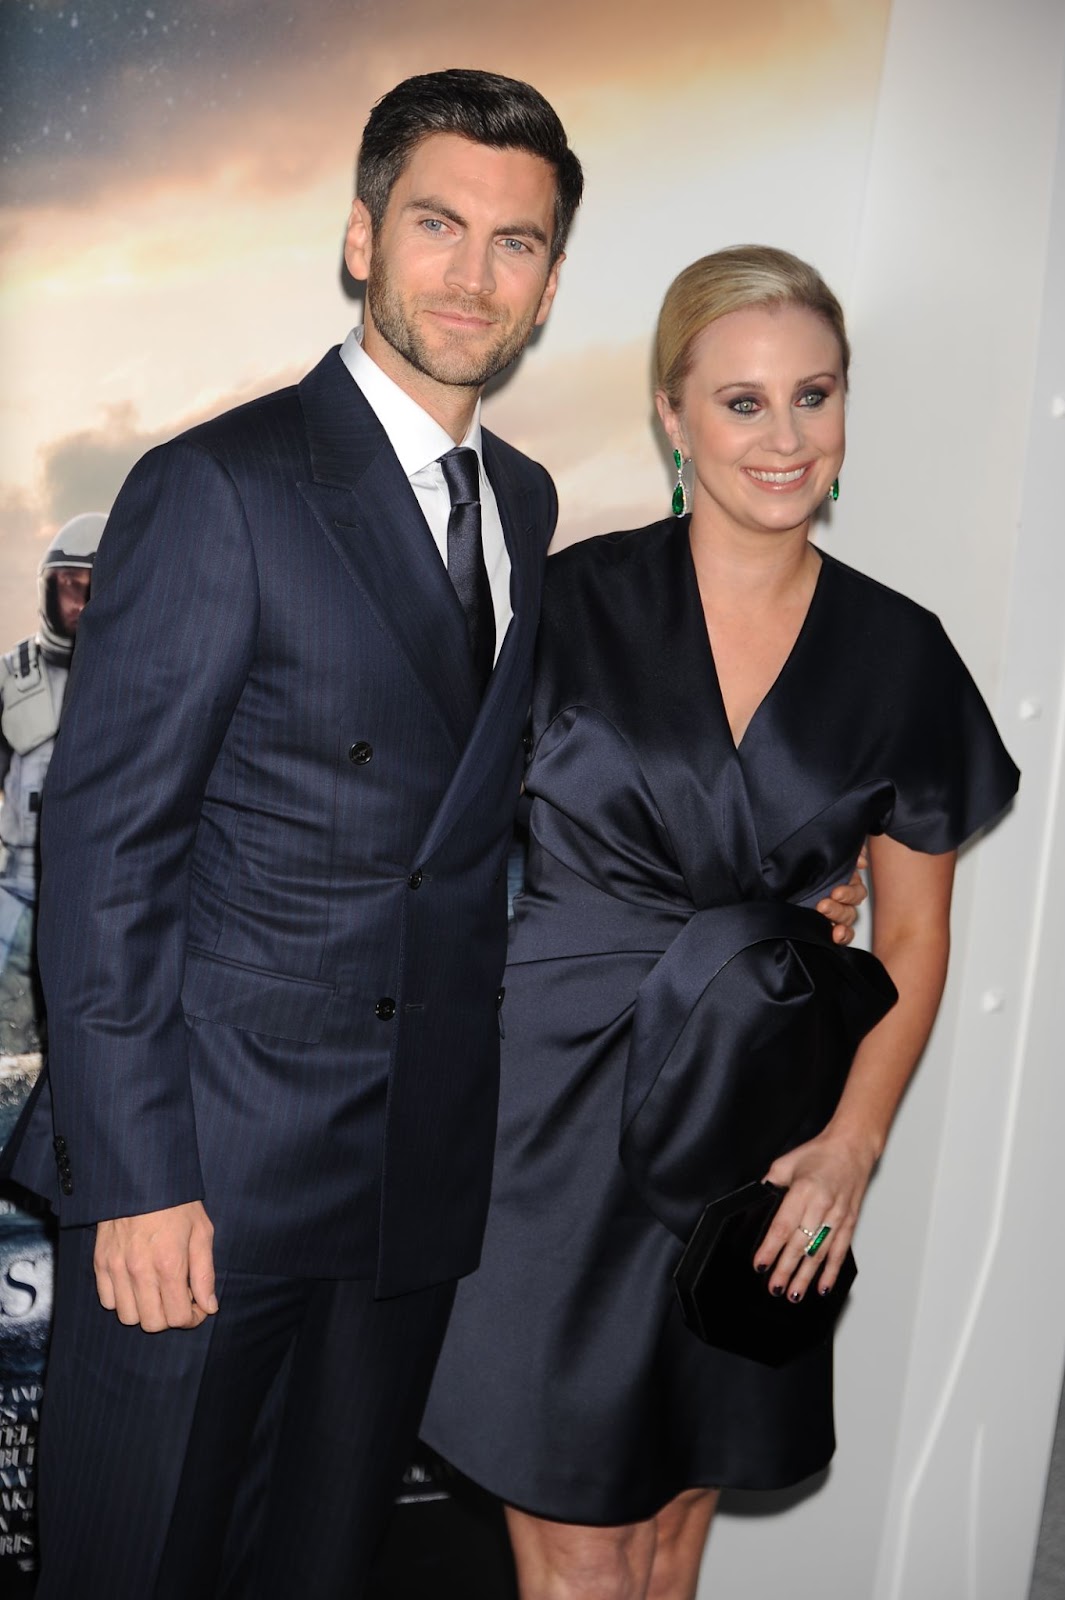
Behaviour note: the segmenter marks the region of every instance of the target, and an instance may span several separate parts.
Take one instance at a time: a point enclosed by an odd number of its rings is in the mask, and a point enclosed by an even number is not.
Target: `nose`
[[[770,417],[766,440],[769,446],[778,454],[787,456],[795,453],[802,448],[802,432],[799,419],[793,407],[789,405],[774,410]]]
[[[470,296],[489,295],[496,289],[490,242],[480,242],[467,233],[450,252],[445,280],[449,287],[455,288]]]

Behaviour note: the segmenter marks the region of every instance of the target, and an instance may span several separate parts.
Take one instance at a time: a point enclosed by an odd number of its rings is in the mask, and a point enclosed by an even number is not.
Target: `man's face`
[[[90,596],[91,572],[84,568],[62,567],[55,571],[56,608],[61,631],[72,639],[76,634],[81,614]]]
[[[547,315],[556,290],[560,260],[549,266],[557,180],[550,164],[525,151],[489,148],[448,133],[423,139],[393,187],[382,223],[375,236],[363,205],[355,201],[344,256],[354,277],[367,280],[365,350],[401,385],[408,388],[414,372],[438,385],[478,388],[512,362]]]

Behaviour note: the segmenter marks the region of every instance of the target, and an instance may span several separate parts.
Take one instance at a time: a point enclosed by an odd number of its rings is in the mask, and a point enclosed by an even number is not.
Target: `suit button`
[[[395,1014],[396,1008],[394,1000],[388,997],[383,997],[375,1004],[374,1011],[376,1017],[381,1020],[392,1020]]]
[[[353,763],[359,765],[365,765],[373,758],[373,746],[365,741],[358,741],[349,748],[348,759]]]
[[[412,890],[416,890],[422,885],[423,879],[423,874],[421,869],[415,869],[409,876],[407,881],[409,886]]]
[[[526,760],[531,756],[533,748],[533,737],[530,731],[525,731],[522,736],[522,745]]]
[[[496,996],[496,1003],[497,1009],[501,1009],[504,1001],[506,991],[504,987],[500,987],[497,991]]]
[[[68,1196],[73,1194],[74,1190],[74,1186],[71,1178],[68,1176],[61,1179],[60,1186],[61,1192]]]

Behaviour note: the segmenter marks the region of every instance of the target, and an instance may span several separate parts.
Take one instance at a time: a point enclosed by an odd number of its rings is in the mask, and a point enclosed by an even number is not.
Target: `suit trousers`
[[[36,1600],[203,1600],[222,1595],[231,1600],[355,1600],[361,1593],[414,1439],[452,1302],[453,1282],[378,1301],[369,1280],[292,1279],[218,1272],[219,1311],[197,1329],[149,1333],[122,1325],[97,1300],[92,1264],[95,1227],[61,1231],[55,1311],[41,1427],[38,1499],[42,1564]]]

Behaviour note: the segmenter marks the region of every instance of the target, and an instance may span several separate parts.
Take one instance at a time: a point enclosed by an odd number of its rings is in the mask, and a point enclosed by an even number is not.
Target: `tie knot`
[[[469,447],[456,447],[439,458],[452,506],[480,503],[479,485],[478,460],[476,451]]]

